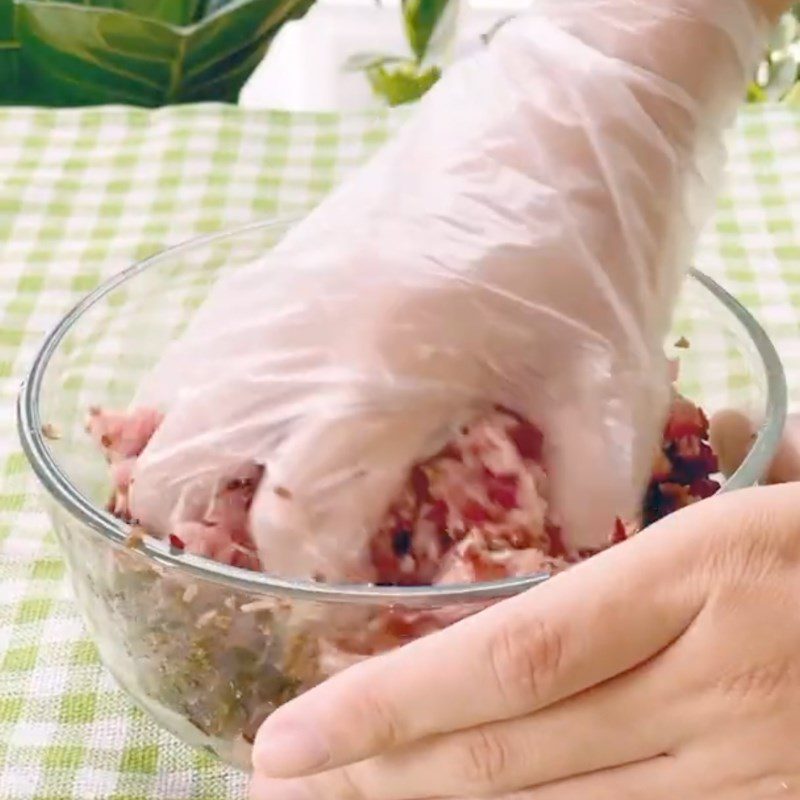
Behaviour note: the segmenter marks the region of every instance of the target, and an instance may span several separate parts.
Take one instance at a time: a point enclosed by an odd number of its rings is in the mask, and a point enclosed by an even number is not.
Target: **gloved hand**
[[[136,405],[161,407],[166,416],[136,465],[130,497],[133,515],[164,534],[177,519],[198,519],[216,485],[256,463],[266,467],[250,511],[251,526],[266,570],[286,576],[369,579],[364,557],[368,537],[414,462],[439,449],[460,423],[496,405],[512,409],[542,427],[552,496],[569,548],[576,550],[604,543],[616,516],[635,516],[660,433],[670,385],[662,345],[697,234],[709,211],[722,161],[721,137],[761,51],[761,20],[745,0],[542,0],[533,11],[503,26],[485,51],[452,67],[397,137],[296,227],[272,253],[217,285],[183,337],[164,356],[136,397]]]

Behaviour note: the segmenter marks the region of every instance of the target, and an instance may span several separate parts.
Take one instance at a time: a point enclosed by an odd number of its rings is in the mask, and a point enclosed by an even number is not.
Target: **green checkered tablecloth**
[[[3,405],[0,419],[0,800],[159,800],[244,798],[245,778],[174,741],[129,702],[100,665],[73,604],[62,561],[16,439],[12,408],[19,382],[45,332],[72,303],[100,281],[139,258],[196,235],[266,217],[296,214],[312,206],[340,177],[374,150],[395,124],[393,116],[300,116],[208,106],[146,112],[117,108],[82,111],[5,111],[0,114],[0,381]],[[715,221],[704,239],[696,262],[726,285],[757,313],[776,341],[787,365],[790,383],[800,392],[800,114],[778,106],[745,111],[731,140],[732,156],[729,182]]]

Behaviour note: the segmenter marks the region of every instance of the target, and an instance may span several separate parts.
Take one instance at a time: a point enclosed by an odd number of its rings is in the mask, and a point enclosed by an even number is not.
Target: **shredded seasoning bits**
[[[133,525],[131,528],[124,542],[125,546],[132,549],[137,547],[142,542],[146,532],[140,525]]]
[[[55,424],[51,423],[43,423],[41,430],[42,434],[46,439],[53,440],[59,440],[62,435],[60,430]]]

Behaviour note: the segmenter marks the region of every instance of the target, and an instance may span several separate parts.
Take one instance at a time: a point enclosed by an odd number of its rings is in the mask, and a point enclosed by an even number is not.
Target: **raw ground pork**
[[[277,596],[240,593],[169,570],[140,555],[135,546],[143,531],[130,516],[128,497],[135,462],[162,420],[161,414],[148,408],[120,414],[93,408],[87,426],[109,461],[114,489],[108,510],[134,525],[126,551],[83,555],[97,566],[95,586],[112,614],[130,674],[135,675],[142,695],[172,711],[203,733],[222,756],[245,767],[249,762],[249,744],[262,721],[279,706],[346,667],[439,630],[492,604],[493,600],[419,606],[412,604],[315,604]],[[548,478],[542,462],[543,438],[538,428],[507,411],[496,410],[459,431],[441,452],[412,468],[405,485],[388,510],[369,544],[374,583],[395,586],[473,582],[563,569],[594,552],[568,553],[548,503]],[[607,545],[623,541],[644,525],[716,491],[717,461],[708,443],[708,423],[702,411],[686,399],[675,394],[640,519],[616,523]],[[202,516],[188,519],[178,507],[170,537],[172,547],[242,568],[269,571],[269,562],[261,564],[248,530],[248,513],[256,487],[269,476],[256,465],[219,486]],[[292,487],[271,487],[285,502],[293,502]]]
[[[414,465],[402,491],[393,502],[371,540],[370,551],[374,584],[403,586],[477,582],[542,572],[556,572],[598,551],[567,552],[548,502],[547,474],[542,462],[543,436],[537,427],[508,411],[498,409],[462,428],[434,457]],[[675,393],[639,520],[619,520],[608,538],[608,546],[623,541],[639,529],[680,508],[717,492],[719,485],[711,476],[718,471],[717,460],[708,442],[709,425],[706,416],[694,403]],[[169,541],[175,548],[242,568],[269,571],[269,563],[261,564],[248,529],[248,509],[265,468],[255,465],[219,487],[201,518],[185,519],[178,508]],[[108,510],[132,524],[127,497],[136,460],[161,422],[161,413],[148,408],[122,413],[91,409],[87,429],[102,448],[110,464],[114,491]],[[291,486],[273,488],[287,502],[292,502]]]

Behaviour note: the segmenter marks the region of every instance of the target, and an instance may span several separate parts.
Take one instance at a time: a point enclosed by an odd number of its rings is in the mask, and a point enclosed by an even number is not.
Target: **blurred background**
[[[455,58],[484,43],[498,25],[534,0],[297,0],[0,0],[0,104],[70,106],[121,103],[151,107],[195,101],[240,102],[243,106],[283,108],[290,110],[340,110],[409,103],[421,97]],[[777,28],[746,98],[753,103],[776,100],[800,103],[800,2]]]

